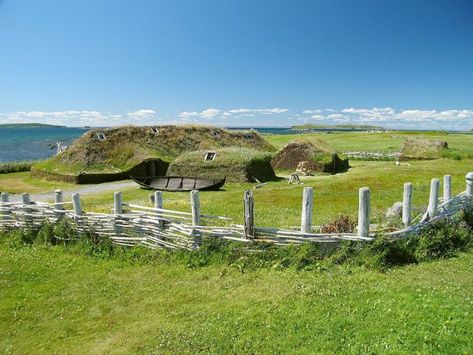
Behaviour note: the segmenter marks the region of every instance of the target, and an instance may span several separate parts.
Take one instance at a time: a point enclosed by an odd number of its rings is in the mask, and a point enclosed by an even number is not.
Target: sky
[[[388,128],[449,129],[473,129],[473,0],[155,0],[0,0],[0,123],[36,122],[77,126],[109,126],[127,124],[143,125],[173,123],[192,123],[244,127],[290,126],[298,124],[374,124]]]

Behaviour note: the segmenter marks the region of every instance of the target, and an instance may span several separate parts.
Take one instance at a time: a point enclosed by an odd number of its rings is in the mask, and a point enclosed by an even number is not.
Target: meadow
[[[0,244],[0,353],[249,353],[414,353],[469,353],[473,351],[473,319],[471,315],[473,304],[473,252],[459,252],[442,259],[380,269],[364,265],[327,265],[315,259],[308,268],[282,267],[280,261],[269,262],[259,267],[244,268],[240,259],[230,263],[215,261],[199,264],[183,256],[164,260],[142,257],[132,251],[117,255],[87,252],[78,247],[40,244],[18,245],[5,237]],[[288,185],[286,180],[275,181],[255,191],[256,226],[299,226],[302,190],[305,185],[315,187],[314,224],[319,225],[342,213],[356,218],[359,186],[371,187],[373,216],[380,216],[396,201],[401,200],[403,183],[408,181],[414,184],[414,205],[420,208],[427,204],[431,178],[452,174],[454,194],[465,189],[465,174],[473,169],[473,135],[444,135],[437,133],[401,132],[447,140],[452,150],[460,154],[458,158],[446,157],[436,160],[414,161],[398,166],[389,161],[350,161],[351,168],[347,173],[303,178],[304,185]],[[322,138],[338,150],[397,150],[404,138],[392,138],[399,133],[377,134],[341,133],[337,134],[309,134],[303,138]],[[242,223],[243,191],[255,185],[229,183],[219,192],[201,192],[202,213],[233,217],[235,223]],[[26,172],[0,174],[0,191],[42,193],[58,187],[67,192],[77,186],[43,181],[32,177]],[[84,210],[110,211],[113,193],[109,192],[82,197]],[[165,208],[189,211],[189,193],[164,193]],[[124,202],[149,203],[149,192],[134,187],[123,190]],[[267,136],[270,142],[279,147],[300,136]],[[283,178],[288,172],[278,172]]]

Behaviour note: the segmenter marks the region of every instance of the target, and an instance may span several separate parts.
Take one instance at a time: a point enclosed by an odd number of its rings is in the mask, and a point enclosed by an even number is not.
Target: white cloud
[[[133,111],[128,113],[127,116],[130,118],[137,120],[146,120],[155,117],[155,116],[157,112],[151,109],[141,109],[139,110]]]
[[[247,113],[252,114],[250,113],[270,114],[278,114],[285,113],[289,112],[289,110],[285,108],[266,108],[262,109],[260,108],[252,109],[244,108],[241,108],[237,109],[231,109],[226,112],[233,114],[234,113],[238,114],[239,113],[243,113],[243,114]]]
[[[327,123],[334,123],[345,122],[350,123],[379,124],[387,127],[406,128],[438,129],[441,128],[470,129],[473,125],[473,110],[464,109],[460,110],[453,109],[449,110],[426,110],[414,109],[396,110],[390,107],[378,108],[355,108],[351,107],[338,110],[330,109],[302,110],[302,114],[309,115],[315,121],[324,121]],[[422,123],[422,128],[417,124]]]

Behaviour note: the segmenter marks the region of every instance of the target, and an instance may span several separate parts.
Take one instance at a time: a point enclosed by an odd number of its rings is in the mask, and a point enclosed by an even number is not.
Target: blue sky
[[[469,0],[323,0],[266,0],[168,0],[0,0],[0,122],[40,122],[80,126],[193,122],[229,126],[280,126],[304,123],[364,123],[403,128],[437,128],[470,129],[473,124],[473,1]]]

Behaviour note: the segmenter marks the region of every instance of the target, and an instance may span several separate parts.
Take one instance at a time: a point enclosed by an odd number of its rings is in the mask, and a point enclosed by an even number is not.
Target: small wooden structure
[[[219,190],[225,183],[226,178],[220,179],[209,179],[194,177],[163,176],[161,177],[157,176],[145,177],[138,177],[130,176],[134,181],[141,186],[147,189],[150,189],[166,191],[181,191],[204,190]]]

